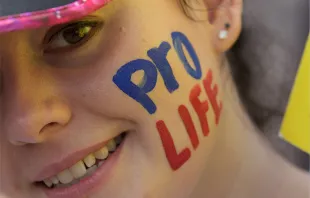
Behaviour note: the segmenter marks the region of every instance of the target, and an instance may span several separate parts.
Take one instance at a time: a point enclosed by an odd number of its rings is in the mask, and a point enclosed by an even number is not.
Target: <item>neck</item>
[[[231,101],[238,101],[235,91],[229,93],[225,93],[225,107],[223,110],[221,121],[218,132],[218,142],[209,159],[203,175],[192,196],[189,197],[196,198],[206,197],[215,198],[249,198],[290,198],[292,197],[305,198],[309,197],[308,185],[309,181],[308,175],[295,168],[273,151],[270,145],[262,136],[261,132],[257,130],[249,119],[245,112],[241,112],[240,102],[236,103]]]

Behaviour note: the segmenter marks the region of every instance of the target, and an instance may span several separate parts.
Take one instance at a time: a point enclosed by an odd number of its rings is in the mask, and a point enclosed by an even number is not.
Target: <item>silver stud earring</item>
[[[219,39],[223,40],[228,38],[228,31],[230,27],[230,24],[228,23],[225,24],[225,29],[220,31],[219,34]]]

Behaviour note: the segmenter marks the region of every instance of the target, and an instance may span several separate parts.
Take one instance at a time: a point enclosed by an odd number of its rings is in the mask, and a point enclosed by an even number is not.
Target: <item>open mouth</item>
[[[36,185],[42,186],[49,189],[66,188],[78,183],[82,180],[93,175],[99,167],[100,167],[109,160],[110,157],[112,157],[114,152],[116,152],[124,140],[127,133],[124,132],[111,140],[103,147],[94,152],[89,154],[79,161],[72,166],[64,170],[53,176],[42,181],[36,182]]]

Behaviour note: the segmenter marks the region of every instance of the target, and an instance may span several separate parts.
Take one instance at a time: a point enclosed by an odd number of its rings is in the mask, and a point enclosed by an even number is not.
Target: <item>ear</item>
[[[240,35],[242,24],[242,20],[243,0],[203,0],[206,7],[208,11],[208,21],[212,28],[212,41],[214,45],[217,52],[222,53],[230,49],[236,41]],[[221,35],[226,37],[221,39]]]

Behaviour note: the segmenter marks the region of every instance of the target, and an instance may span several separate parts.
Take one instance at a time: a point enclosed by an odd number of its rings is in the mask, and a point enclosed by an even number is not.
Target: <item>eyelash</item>
[[[80,21],[69,24],[60,27],[58,26],[50,29],[46,35],[43,40],[43,52],[48,54],[55,53],[62,53],[79,48],[89,41],[101,28],[103,26],[103,22],[99,21]],[[82,38],[74,44],[69,44],[71,43],[67,42],[65,37],[66,36],[62,35],[67,31],[77,30],[72,32],[72,36],[74,34],[83,34]],[[51,47],[52,43],[58,41],[55,39],[63,39],[63,41],[67,43],[67,46],[63,47]],[[84,31],[86,30],[82,28],[89,28],[91,29],[86,29],[87,32]]]

